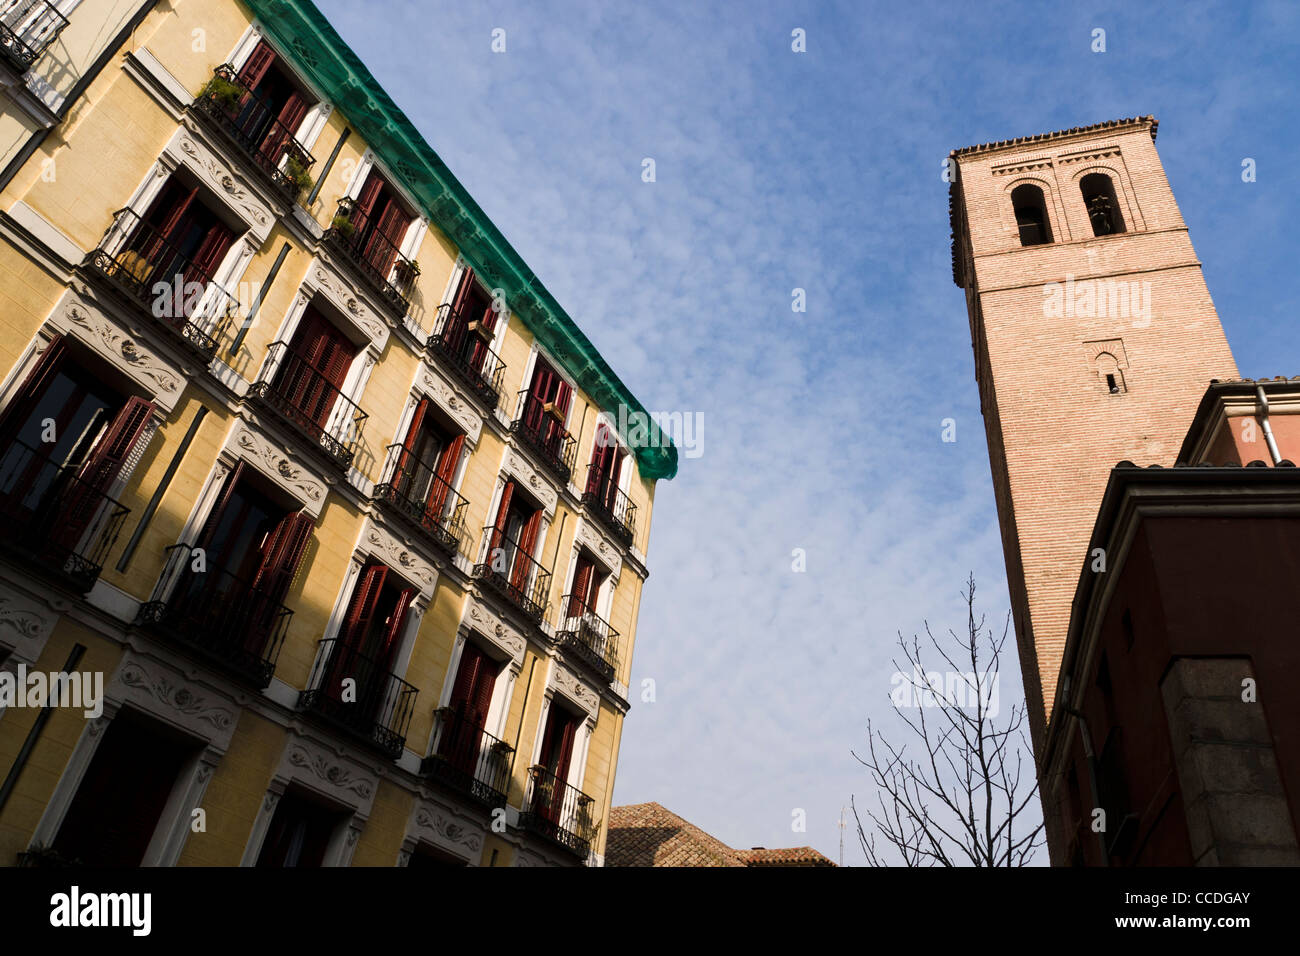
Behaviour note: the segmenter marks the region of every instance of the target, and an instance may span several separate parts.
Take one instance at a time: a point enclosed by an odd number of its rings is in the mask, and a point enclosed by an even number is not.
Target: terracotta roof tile
[[[812,848],[736,850],[658,804],[651,802],[611,808],[605,859],[606,866],[709,867],[780,866],[833,866],[833,862]]]

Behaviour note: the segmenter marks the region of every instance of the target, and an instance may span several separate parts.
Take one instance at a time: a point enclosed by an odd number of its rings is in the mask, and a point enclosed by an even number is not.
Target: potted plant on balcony
[[[351,239],[357,229],[349,216],[343,213],[337,213],[333,218],[331,222],[331,229],[345,239]]]
[[[200,92],[199,99],[206,100],[214,105],[222,112],[229,116],[233,114],[238,107],[245,94],[244,89],[235,83],[218,74],[210,78]]]
[[[412,287],[421,272],[419,264],[413,260],[399,258],[395,266],[395,279],[399,286],[408,289]]]
[[[295,203],[308,190],[312,187],[314,180],[306,166],[295,155],[288,155],[283,172],[293,186],[293,196]]]

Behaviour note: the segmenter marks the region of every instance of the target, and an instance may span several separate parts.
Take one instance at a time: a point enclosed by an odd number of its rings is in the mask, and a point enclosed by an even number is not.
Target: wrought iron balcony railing
[[[518,543],[497,528],[490,526],[485,528],[478,562],[473,569],[473,576],[518,608],[538,625],[545,616],[552,574],[519,547]]]
[[[514,751],[508,744],[492,735],[455,708],[445,707],[435,711],[434,737],[430,755],[421,764],[421,774],[492,807],[504,807],[506,803]]]
[[[495,409],[499,403],[505,366],[498,354],[491,350],[492,335],[478,318],[470,319],[455,310],[451,304],[443,304],[437,311],[433,330],[426,341],[426,349],[435,355],[449,370],[463,381],[488,409]]]
[[[0,0],[0,56],[7,61],[21,74],[29,70],[67,25],[69,21],[47,0]]]
[[[354,200],[346,198],[340,201],[330,227],[324,237],[329,247],[337,251],[363,281],[370,285],[400,319],[406,315],[420,270],[417,264],[401,253],[397,245],[378,228],[379,224],[370,220],[363,211],[357,208]]]
[[[399,443],[388,446],[383,481],[374,487],[373,498],[424,532],[438,545],[451,555],[458,551],[465,534],[465,511],[469,503],[431,468],[419,460],[412,450]]]
[[[338,467],[346,469],[351,465],[368,416],[358,405],[349,399],[318,369],[282,340],[271,344],[267,363],[258,381],[249,388],[248,397],[274,413],[307,439]]]
[[[387,670],[388,662],[365,654],[337,638],[320,641],[320,650],[306,689],[300,693],[300,708],[365,741],[393,759],[400,758],[418,689]]]
[[[280,121],[277,109],[248,89],[232,65],[224,64],[215,69],[213,77],[194,100],[194,109],[212,123],[239,152],[271,185],[291,202],[296,202],[311,183],[310,170],[316,159],[297,141],[296,132]]]
[[[112,224],[98,247],[90,252],[83,263],[83,270],[104,284],[150,318],[155,326],[208,362],[215,356],[221,336],[238,310],[238,300],[214,281],[210,271],[200,266],[136,213],[127,208],[116,213]]]
[[[593,463],[588,467],[588,475],[582,499],[585,508],[591,513],[626,545],[630,545],[634,538],[635,530],[636,507],[627,494],[622,491],[597,464]]]
[[[561,612],[556,631],[556,641],[576,657],[607,683],[613,679],[618,667],[618,654],[619,632],[586,606],[581,596],[571,594],[561,598]]]
[[[78,475],[76,469],[58,463],[20,441],[13,441],[0,456],[0,519],[5,525],[0,545],[22,562],[31,562],[83,593],[90,590],[96,582],[129,510]]]
[[[566,484],[573,470],[576,451],[576,441],[564,428],[564,416],[554,403],[545,401],[527,389],[519,393],[519,406],[516,418],[511,425],[511,431],[526,445],[538,455],[543,465]]]
[[[520,819],[521,826],[538,834],[581,857],[586,858],[598,828],[592,816],[594,799],[561,780],[544,767],[535,765],[529,769],[528,787],[523,810]]]
[[[140,607],[138,623],[163,634],[200,659],[211,663],[259,688],[268,687],[293,612],[263,590],[224,570],[207,567],[191,544],[178,544],[167,549],[165,566],[151,600]]]

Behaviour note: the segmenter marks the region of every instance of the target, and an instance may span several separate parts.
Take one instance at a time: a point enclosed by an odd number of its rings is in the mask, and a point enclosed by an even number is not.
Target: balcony
[[[273,600],[268,593],[221,569],[196,570],[195,549],[185,543],[168,547],[166,562],[152,600],[142,605],[136,622],[171,640],[198,659],[215,666],[259,689],[269,685],[293,611]]]
[[[352,199],[342,199],[338,206],[330,227],[324,235],[324,242],[349,265],[357,276],[374,290],[400,320],[409,311],[410,299],[420,272],[418,265],[400,252],[397,246],[379,230],[377,223],[370,223]]]
[[[0,458],[0,518],[5,526],[0,545],[22,564],[31,564],[81,593],[90,591],[97,579],[129,511],[76,473],[76,469],[55,462],[22,442],[13,441]]]
[[[301,195],[311,184],[310,168],[316,163],[314,157],[297,142],[295,130],[290,129],[278,119],[278,110],[246,88],[231,64],[216,67],[213,77],[194,100],[192,109],[216,129],[271,187],[291,203],[297,202]]]
[[[154,325],[175,343],[208,363],[215,357],[221,336],[238,310],[238,299],[214,282],[212,274],[181,253],[155,229],[133,211],[124,209],[115,214],[114,222],[97,248],[91,251],[81,265],[84,272],[124,300],[135,310],[149,317]]]
[[[435,713],[434,743],[430,754],[421,764],[421,774],[492,808],[505,807],[514,750],[508,744],[488,733],[457,710],[450,708],[440,708]]]
[[[618,645],[619,633],[605,621],[585,606],[582,597],[577,595],[567,595],[561,599],[561,616],[557,625],[556,641],[608,684],[613,678],[618,668]]]
[[[534,766],[529,769],[528,789],[520,821],[521,827],[538,834],[580,857],[586,859],[598,828],[592,819],[593,798],[562,781],[542,766]]]
[[[300,693],[299,707],[325,722],[367,743],[395,761],[401,756],[418,689],[388,671],[386,661],[363,653],[336,638],[320,641],[320,650],[306,689]]]
[[[262,375],[249,389],[248,398],[259,406],[271,412],[305,438],[333,464],[345,470],[351,465],[368,416],[315,367],[283,341],[277,341],[268,348],[269,358]]]
[[[449,304],[443,304],[437,312],[433,330],[426,341],[426,349],[431,353],[470,389],[490,411],[498,405],[505,365],[490,347],[492,333],[475,321],[468,321]]]
[[[636,506],[594,462],[589,466],[587,480],[582,499],[585,509],[604,525],[626,546],[632,543],[635,533]]]
[[[562,482],[567,483],[572,473],[576,449],[576,441],[564,428],[564,416],[555,405],[525,390],[519,393],[519,410],[516,418],[511,425],[511,431],[538,456],[542,464]]]
[[[19,73],[26,73],[34,64],[68,24],[67,20],[48,0],[0,0],[0,56]]]
[[[465,534],[464,517],[468,502],[430,468],[418,460],[413,452],[400,443],[388,446],[383,482],[374,487],[373,497],[376,502],[426,535],[449,555],[453,555],[459,550]]]
[[[473,576],[521,611],[535,623],[540,624],[545,614],[550,585],[551,573],[523,551],[515,541],[494,527],[485,527],[479,561],[473,568]]]

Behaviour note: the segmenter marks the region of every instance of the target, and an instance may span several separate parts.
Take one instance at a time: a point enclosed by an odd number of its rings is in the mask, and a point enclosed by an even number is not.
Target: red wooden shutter
[[[80,472],[79,477],[88,487],[101,494],[105,493],[119,475],[124,464],[147,427],[155,408],[152,402],[133,396],[117,414],[91,452]]]
[[[160,237],[169,242],[173,239],[173,234],[178,232],[197,198],[198,188],[194,188],[185,193],[176,194],[170,206],[159,210],[161,218],[158,222],[157,231]]]
[[[492,662],[485,656],[481,655],[478,664],[471,698],[468,703],[468,714],[476,730],[480,733],[485,729],[496,677],[496,670]]]
[[[514,487],[514,481],[507,481],[504,486],[490,542],[489,552],[486,559],[490,564],[493,559],[493,552],[502,546],[502,542],[509,514],[509,510]]]
[[[255,88],[264,78],[276,59],[276,53],[263,41],[259,41],[239,72],[238,77],[241,83],[251,90]]]
[[[454,709],[464,709],[471,698],[473,689],[476,683],[478,669],[484,657],[483,652],[476,646],[467,642],[464,646],[449,704]]]
[[[448,498],[465,441],[465,435],[457,435],[443,450],[436,472],[436,480],[432,483],[426,509],[426,515],[436,520],[440,520]]]
[[[571,599],[566,613],[567,617],[577,617],[582,614],[588,603],[587,596],[591,586],[594,567],[593,562],[584,555],[580,555],[578,561],[571,590]]]
[[[429,398],[421,398],[418,402],[399,454],[395,473],[390,481],[404,494],[415,476],[416,468],[414,454],[426,414],[430,405]]]
[[[377,171],[372,167],[355,203],[352,219],[358,239],[363,229],[373,221],[377,201],[384,186],[384,181]]]
[[[282,604],[310,540],[314,522],[311,516],[302,512],[296,512],[286,516],[268,537],[262,551],[262,561],[253,581],[253,588],[261,590],[272,604]]]
[[[246,465],[241,459],[236,465],[234,469],[226,476],[217,501],[211,509],[193,546],[208,549],[209,545],[223,514],[227,508],[237,486],[245,473]]]
[[[383,276],[387,277],[395,262],[403,232],[409,226],[410,218],[396,201],[390,198],[383,209],[378,215],[375,228],[372,232],[365,255],[367,262]]]
[[[183,277],[185,285],[197,283],[205,288],[214,281],[216,269],[223,259],[233,240],[233,234],[224,224],[218,223],[210,228]],[[190,300],[189,290],[182,290],[182,301],[172,314],[175,320],[189,319],[192,307],[197,306],[199,299]]]
[[[62,334],[55,334],[37,360],[5,410],[0,428],[3,444],[6,448],[14,439],[53,380],[66,356],[67,350],[66,342]]]
[[[473,270],[467,267],[462,275],[459,286],[453,300],[453,312],[465,322],[472,317],[464,314],[475,291],[476,282]]]
[[[302,122],[309,108],[308,100],[301,94],[295,90],[288,98],[281,110],[278,119],[283,128],[284,138],[283,142],[287,142],[296,135],[299,126]]]
[[[340,637],[340,644],[355,650],[363,650],[367,630],[373,620],[386,577],[389,569],[383,565],[373,565],[363,570],[354,594]]]
[[[378,654],[380,669],[386,672],[391,668],[392,658],[395,653],[410,605],[417,591],[413,588],[405,588],[399,593],[395,607],[389,618],[384,637],[384,643]]]
[[[520,557],[516,558],[515,564],[511,577],[511,586],[521,591],[528,585],[534,562],[523,558],[533,558],[533,552],[536,546],[543,511],[537,510],[532,513],[520,534],[518,545]]]
[[[572,715],[565,713],[563,716],[564,722],[559,741],[559,751],[556,757],[554,773],[558,781],[557,786],[557,791],[562,792],[561,784],[567,784],[568,773],[573,751],[574,741],[578,720]]]

